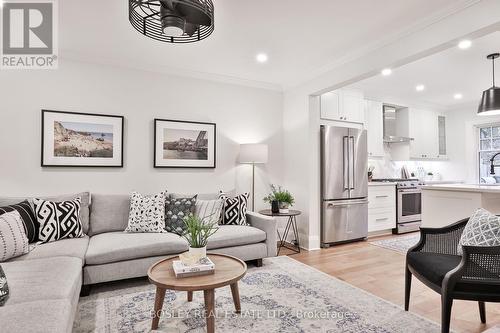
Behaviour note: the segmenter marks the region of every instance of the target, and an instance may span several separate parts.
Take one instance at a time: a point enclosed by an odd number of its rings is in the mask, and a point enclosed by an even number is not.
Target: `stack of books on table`
[[[179,278],[195,276],[213,274],[215,271],[215,266],[213,262],[207,257],[201,258],[198,262],[192,265],[187,265],[183,263],[179,260],[173,261],[173,269],[177,279]]]

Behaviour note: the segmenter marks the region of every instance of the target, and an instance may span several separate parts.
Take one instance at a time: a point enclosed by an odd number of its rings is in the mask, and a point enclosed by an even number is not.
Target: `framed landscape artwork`
[[[123,167],[123,132],[124,116],[119,116],[42,110],[42,143],[41,148],[42,152],[41,163],[43,167],[59,166],[76,167]]]
[[[215,168],[216,164],[216,124],[212,123],[193,122],[173,120],[154,119],[154,168]]]

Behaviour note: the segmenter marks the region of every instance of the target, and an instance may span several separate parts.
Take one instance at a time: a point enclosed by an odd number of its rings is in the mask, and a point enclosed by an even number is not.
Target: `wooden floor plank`
[[[291,254],[291,251],[283,250],[280,255],[289,255],[290,257],[393,303],[403,307],[404,299],[404,274],[405,256],[394,251],[371,245],[369,241],[401,236],[390,236],[377,237],[366,241],[340,245],[315,251],[303,251],[298,254]],[[500,324],[500,303],[486,303],[487,319],[487,324],[481,324],[479,314],[477,302],[459,301],[454,301],[451,326],[456,332],[471,333],[479,333]],[[410,311],[436,322],[439,323],[441,310],[440,301],[440,295],[429,289],[418,280],[413,277],[412,292],[410,307]]]

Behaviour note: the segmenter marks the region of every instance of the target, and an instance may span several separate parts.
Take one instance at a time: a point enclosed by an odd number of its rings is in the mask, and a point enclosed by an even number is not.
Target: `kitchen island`
[[[446,226],[465,218],[469,217],[477,208],[484,208],[495,214],[500,214],[500,185],[456,184],[440,184],[438,185],[427,185],[422,187],[422,227],[427,227],[436,228]]]

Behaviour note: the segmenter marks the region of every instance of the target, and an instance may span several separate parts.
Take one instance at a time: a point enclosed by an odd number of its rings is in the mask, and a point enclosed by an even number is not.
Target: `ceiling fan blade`
[[[185,17],[187,22],[197,25],[211,26],[212,22],[210,16],[205,11],[195,8],[191,5],[189,3],[196,5],[201,8],[206,7],[202,3],[197,0],[185,0],[177,2],[176,6],[176,10],[180,13]]]

